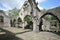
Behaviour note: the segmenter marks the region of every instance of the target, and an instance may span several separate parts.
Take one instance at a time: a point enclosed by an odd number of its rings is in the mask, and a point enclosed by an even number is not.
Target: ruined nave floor
[[[43,32],[35,33],[29,29],[25,29],[25,30],[21,28],[11,27],[3,27],[5,28],[0,28],[0,40],[60,40],[60,35],[54,34],[56,33],[48,32]]]

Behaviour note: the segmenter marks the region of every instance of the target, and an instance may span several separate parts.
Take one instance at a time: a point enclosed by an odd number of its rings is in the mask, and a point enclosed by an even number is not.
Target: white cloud
[[[23,4],[25,0],[0,0],[0,4],[1,2],[6,9],[2,8],[0,8],[6,10],[11,9],[15,7],[20,8]]]
[[[41,3],[47,0],[36,0],[36,2]]]
[[[38,5],[38,8],[41,10],[45,9],[43,8]]]
[[[1,8],[1,9],[6,10],[14,8],[14,7],[21,8],[21,7],[26,0],[0,0],[0,4],[1,2],[3,4],[5,8]],[[36,0],[36,2],[40,3],[38,5],[46,0]],[[41,8],[40,6],[39,8]]]
[[[36,4],[38,1],[38,7],[41,11],[42,10],[44,9],[40,6],[39,6],[41,3],[47,1],[45,0],[36,0]]]
[[[3,3],[1,3],[2,6],[0,8],[1,10],[5,10],[5,11],[9,9],[11,9],[10,6],[7,5]]]
[[[52,6],[54,7],[50,7],[49,9],[55,8],[59,6]]]

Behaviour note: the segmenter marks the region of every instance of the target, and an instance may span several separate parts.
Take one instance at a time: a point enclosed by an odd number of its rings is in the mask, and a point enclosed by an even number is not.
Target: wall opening
[[[0,23],[4,23],[4,17],[2,16],[0,16]]]
[[[49,30],[49,28],[51,28],[51,27],[57,27],[57,23],[60,22],[60,20],[58,19],[58,17],[51,13],[47,13],[41,16],[40,19],[41,19],[40,25],[39,25],[39,30]],[[46,28],[45,29],[43,29],[43,26],[45,26],[46,25]],[[49,26],[47,27],[47,25]],[[50,27],[49,27],[50,26]],[[47,29],[46,29],[47,28]]]
[[[31,16],[30,15],[26,15],[24,19],[25,22],[27,22],[27,24],[25,28],[32,29],[33,29],[33,23],[31,19]]]
[[[0,25],[1,27],[4,26],[4,17],[2,16],[0,16]]]

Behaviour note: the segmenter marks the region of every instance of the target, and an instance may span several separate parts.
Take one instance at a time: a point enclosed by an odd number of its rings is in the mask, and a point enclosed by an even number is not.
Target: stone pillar
[[[16,28],[18,28],[18,20],[16,18]]]
[[[34,20],[33,23],[33,31],[37,33],[39,32],[39,27],[38,22],[39,24],[38,20]]]
[[[22,22],[22,28],[25,29],[25,22]]]
[[[56,32],[60,31],[59,30],[59,22],[57,20],[57,25]]]

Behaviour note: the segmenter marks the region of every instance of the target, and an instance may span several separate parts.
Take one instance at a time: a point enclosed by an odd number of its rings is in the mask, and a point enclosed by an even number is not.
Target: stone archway
[[[22,22],[22,19],[20,17],[16,20],[19,22]]]
[[[33,23],[30,15],[26,15],[24,18],[24,21],[28,23],[27,24],[25,28],[32,29],[33,29]]]
[[[31,16],[30,15],[26,15],[24,18],[24,22],[25,20],[28,24],[31,20]]]
[[[0,16],[0,25],[1,27],[4,26],[4,17],[2,16]]]
[[[18,16],[17,22],[17,26],[20,27],[21,27],[22,23],[22,19],[19,17]]]
[[[60,22],[59,18],[55,15],[51,13],[47,13],[49,12],[46,13],[40,17],[40,21],[39,30],[42,30],[43,21],[42,18],[43,18],[47,15],[51,15],[51,16],[55,17],[58,22],[59,23]],[[46,23],[45,22],[45,24],[46,24]],[[58,24],[58,25],[59,25],[59,24]]]

